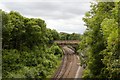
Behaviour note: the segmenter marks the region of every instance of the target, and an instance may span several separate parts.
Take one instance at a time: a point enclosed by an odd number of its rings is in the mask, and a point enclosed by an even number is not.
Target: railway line
[[[74,53],[75,52],[66,46],[64,46],[63,49],[64,54],[61,65],[58,70],[54,76],[53,80],[60,80],[61,79],[72,78],[70,79],[75,78],[81,78],[81,73],[80,73],[83,69],[81,66],[80,68],[78,56]]]

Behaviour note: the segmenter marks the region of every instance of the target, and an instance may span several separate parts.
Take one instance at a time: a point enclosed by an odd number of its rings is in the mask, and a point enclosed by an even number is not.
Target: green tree
[[[59,39],[59,35],[57,31],[55,30],[48,29],[46,28],[46,24],[44,20],[37,18],[27,18],[23,16],[17,12],[12,11],[8,13],[1,11],[2,15],[2,22],[3,20],[2,28],[3,32],[2,33],[2,48],[3,46],[2,53],[2,67],[3,75],[2,73],[3,78],[42,78],[40,79],[50,78],[53,74],[58,65],[59,65],[62,53],[62,50],[57,46],[53,44],[48,44],[49,40],[58,39]]]
[[[80,51],[84,53],[85,56],[87,56],[87,58],[85,58],[85,63],[87,64],[85,72],[83,76],[83,77],[94,78],[115,78],[113,77],[118,78],[120,73],[120,72],[119,68],[115,67],[115,65],[118,66],[119,64],[119,60],[120,60],[119,56],[120,56],[118,52],[119,52],[118,45],[118,16],[117,18],[118,10],[118,3],[116,2],[99,2],[97,3],[93,3],[91,6],[91,10],[86,13],[84,18],[83,19],[86,24],[85,24],[87,27],[87,29],[84,34],[81,41],[80,46]],[[116,71],[118,72],[115,72]]]

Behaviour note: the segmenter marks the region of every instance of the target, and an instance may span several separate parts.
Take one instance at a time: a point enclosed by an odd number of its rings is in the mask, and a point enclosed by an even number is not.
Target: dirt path
[[[61,66],[59,70],[56,75],[55,74],[54,80],[59,80],[61,78],[65,79],[66,78],[75,78],[73,79],[77,78],[81,78],[83,69],[80,65],[80,63],[78,55],[75,54],[74,51],[69,48],[65,46],[64,48],[63,46],[64,56],[63,61]]]

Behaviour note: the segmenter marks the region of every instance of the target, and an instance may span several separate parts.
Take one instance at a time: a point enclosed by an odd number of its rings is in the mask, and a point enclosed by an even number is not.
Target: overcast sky
[[[62,32],[73,33],[73,32],[77,33],[81,33],[81,34],[85,31],[86,27],[85,25],[84,27],[84,21],[83,23],[82,19],[84,16],[85,12],[89,11],[90,9],[90,2],[93,0],[24,0],[24,3],[23,0],[2,0],[0,3],[0,8],[5,11],[8,12],[12,10],[15,11],[17,11],[21,14],[27,17],[32,17],[44,19],[47,24],[47,27],[52,29],[56,29],[58,32]]]

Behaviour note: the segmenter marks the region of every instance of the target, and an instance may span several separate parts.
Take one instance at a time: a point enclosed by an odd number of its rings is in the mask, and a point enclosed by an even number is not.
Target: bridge
[[[78,40],[57,40],[53,42],[59,45],[78,45],[80,41]]]
[[[62,47],[67,46],[76,52],[76,48],[77,48],[80,41],[78,40],[56,40],[53,42]]]

